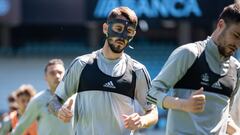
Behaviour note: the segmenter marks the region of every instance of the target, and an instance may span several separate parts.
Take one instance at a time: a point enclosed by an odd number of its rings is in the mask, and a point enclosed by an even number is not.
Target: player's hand
[[[137,113],[132,113],[134,114],[128,115],[123,114],[122,116],[124,120],[124,124],[125,128],[129,129],[130,130],[135,130],[143,127],[144,126],[144,122],[141,116]]]
[[[71,118],[72,118],[73,114],[71,110],[71,109],[73,102],[73,101],[74,100],[70,99],[69,103],[65,105],[62,106],[59,110],[57,115],[59,119],[66,123],[69,122],[70,122]]]
[[[199,112],[203,112],[205,107],[206,99],[205,101],[205,96],[203,92],[203,87],[201,87],[201,88],[193,92],[189,98],[185,100],[183,100],[182,105],[182,107],[183,111],[196,113]]]
[[[231,122],[228,122],[227,129],[226,133],[229,135],[239,135],[240,133],[240,128],[238,127],[237,126],[233,121],[229,121]]]

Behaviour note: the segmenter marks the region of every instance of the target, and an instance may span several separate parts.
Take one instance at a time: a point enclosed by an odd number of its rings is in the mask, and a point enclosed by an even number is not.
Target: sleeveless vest
[[[127,59],[126,64],[127,65],[126,70],[124,74],[118,77],[114,77],[107,75],[101,71],[98,67],[97,62],[97,58],[91,54],[90,53],[91,57],[90,59],[82,71],[80,78],[79,86],[78,88],[78,92],[89,91],[95,90],[102,91],[111,92],[121,94],[129,97],[133,99],[134,99],[135,88],[136,80],[136,75],[134,71],[133,70],[133,62],[130,57],[126,55]]]
[[[188,70],[181,80],[180,80],[175,84],[174,88],[180,88],[197,90],[201,87],[203,87],[205,92],[206,91],[221,94],[226,96],[231,97],[231,95],[236,86],[237,80],[237,69],[236,64],[232,61],[230,60],[229,66],[230,66],[228,71],[226,75],[222,76],[211,71],[211,70],[206,60],[205,51],[203,51],[201,55],[197,58],[193,64]]]

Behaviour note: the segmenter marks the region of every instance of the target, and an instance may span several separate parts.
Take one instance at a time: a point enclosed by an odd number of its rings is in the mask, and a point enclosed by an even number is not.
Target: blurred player
[[[30,102],[24,114],[21,118],[17,127],[13,130],[12,134],[15,135],[19,135],[23,133],[25,129],[27,129],[32,122],[34,121],[38,121],[38,134],[41,135],[67,135],[71,134],[71,126],[70,124],[66,124],[59,120],[53,115],[48,111],[47,105],[48,101],[52,98],[52,96],[55,91],[57,86],[61,80],[64,74],[65,70],[63,61],[60,59],[51,59],[46,65],[44,70],[45,74],[45,79],[49,87],[49,88],[45,90],[38,93]]]
[[[5,117],[4,121],[3,122],[2,127],[0,131],[0,135],[6,135],[6,134],[11,132],[11,131],[18,123],[20,118],[24,113],[27,106],[30,100],[35,94],[36,92],[34,88],[30,85],[21,85],[16,91],[16,102],[18,105],[18,110],[16,111],[12,111],[9,115],[9,117]],[[37,123],[33,121],[28,128],[23,131],[23,135],[37,135]]]

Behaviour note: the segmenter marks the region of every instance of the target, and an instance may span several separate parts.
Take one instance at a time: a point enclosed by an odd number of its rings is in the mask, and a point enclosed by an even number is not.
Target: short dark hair
[[[129,20],[129,21],[135,25],[137,25],[138,21],[138,19],[134,11],[131,9],[127,7],[122,6],[120,7],[115,8],[112,10],[111,11],[108,16],[107,21],[111,21],[109,20],[119,17],[117,16],[122,16]]]
[[[236,2],[235,4],[232,4],[225,7],[220,15],[218,20],[223,19],[225,21],[226,25],[234,23],[240,23],[240,2]]]
[[[60,59],[51,59],[51,61],[50,59],[46,65],[45,64],[44,72],[46,73],[49,66],[50,66],[54,65],[59,64],[63,66],[64,66],[64,64],[62,60]]]

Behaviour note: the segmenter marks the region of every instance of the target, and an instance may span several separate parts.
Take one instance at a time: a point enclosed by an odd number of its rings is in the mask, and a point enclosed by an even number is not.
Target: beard
[[[218,49],[219,53],[223,56],[227,58],[234,55],[235,51],[233,51],[221,46],[219,46]]]
[[[232,56],[233,54],[232,53],[228,53],[224,47],[218,47],[219,53],[223,56],[227,58],[228,57]]]
[[[218,42],[218,50],[221,55],[227,58],[228,57],[232,56],[234,53],[234,51],[229,50],[228,47],[231,46],[231,45],[227,43],[226,38],[226,29],[219,35]]]
[[[109,46],[112,52],[117,53],[122,53],[123,51],[127,46],[127,45],[124,47],[122,49],[120,45],[114,45],[113,43],[117,41],[118,40],[113,41],[112,39],[107,39],[108,43]],[[123,40],[119,40],[125,43],[123,44],[127,43]]]

